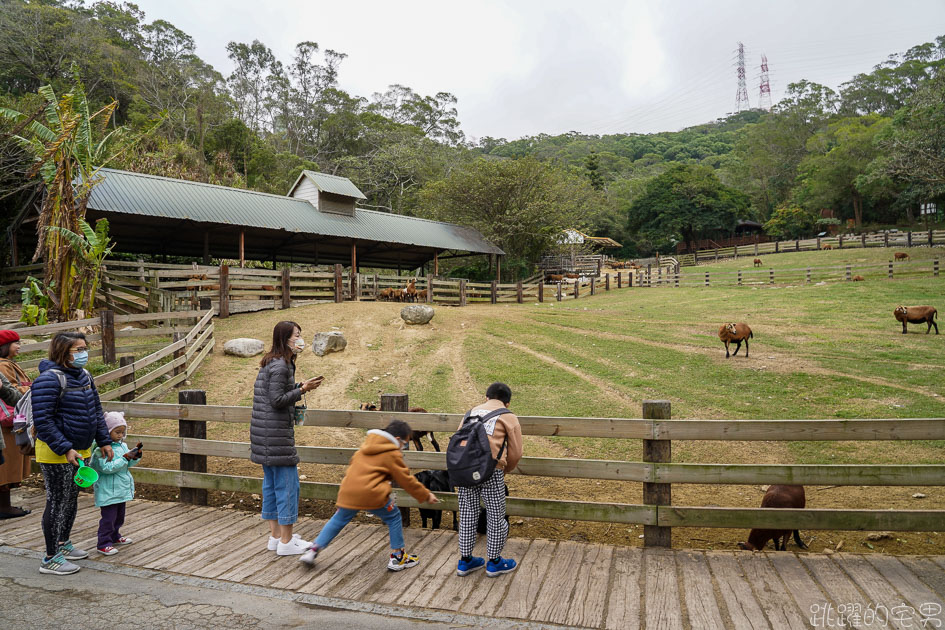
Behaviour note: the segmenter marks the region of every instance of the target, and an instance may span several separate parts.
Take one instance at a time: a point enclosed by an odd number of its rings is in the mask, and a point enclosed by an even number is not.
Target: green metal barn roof
[[[302,179],[307,178],[312,181],[320,191],[360,199],[365,199],[367,198],[348,178],[321,173],[308,170],[303,170],[299,177],[291,188],[288,194],[291,195]]]
[[[290,233],[316,235],[484,254],[505,254],[502,250],[489,242],[474,228],[358,208],[353,216],[321,212],[305,200],[189,181],[104,168],[99,171],[104,180],[92,189],[88,209],[108,214],[112,213],[164,219],[285,231]],[[349,182],[350,186],[362,197],[361,193]]]

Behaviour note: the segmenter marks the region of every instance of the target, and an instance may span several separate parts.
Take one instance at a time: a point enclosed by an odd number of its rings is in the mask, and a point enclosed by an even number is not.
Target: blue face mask
[[[72,364],[74,367],[81,368],[85,366],[88,362],[88,351],[82,351],[73,353],[73,357]]]

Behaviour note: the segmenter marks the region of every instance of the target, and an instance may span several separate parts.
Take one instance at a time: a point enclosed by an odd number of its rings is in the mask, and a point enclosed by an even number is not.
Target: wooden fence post
[[[574,298],[577,299],[580,297],[580,277],[579,277],[575,279],[574,280]]]
[[[738,258],[738,245],[735,245],[734,248],[734,259],[737,260]]]
[[[661,266],[657,268],[657,286],[661,286],[662,284],[662,268]]]
[[[930,228],[928,235],[928,243],[929,247],[933,247],[934,245],[933,232]]]
[[[467,305],[466,283],[467,283],[466,279],[459,279],[459,306],[464,307]]]
[[[680,284],[680,274],[678,265],[675,269],[674,274],[674,285],[677,289],[678,288]]]
[[[888,264],[888,279],[893,279],[893,275],[894,265],[892,260],[890,260]]]
[[[781,241],[777,240],[775,242],[775,253],[779,253],[780,251],[779,246]]]
[[[219,275],[219,310],[218,317],[222,319],[229,317],[229,269],[227,265],[224,264],[220,266]]]
[[[889,246],[889,234],[888,230],[884,230],[883,237],[884,235],[884,247],[888,248]]]
[[[114,311],[107,309],[100,310],[102,353],[104,363],[111,364],[116,361],[115,334],[114,319]]]
[[[563,296],[562,295],[562,282],[558,280],[557,285],[557,290],[556,297],[558,302],[562,301]]]
[[[852,281],[852,274],[851,267],[852,266],[848,265],[845,267],[846,271],[846,281]]]
[[[119,387],[132,383],[135,379],[134,371],[131,371],[130,373],[120,377],[119,380]],[[134,356],[120,356],[119,363],[119,367],[125,367],[134,363]],[[119,400],[125,402],[129,402],[134,400],[136,393],[134,389],[130,391],[120,395]]]
[[[622,278],[621,276],[622,272],[618,271],[616,275],[617,277],[617,289],[621,289],[622,287]]]
[[[742,285],[742,271],[738,269],[737,274],[737,285],[740,286]]]
[[[544,287],[545,283],[544,278],[544,274],[539,280],[538,289],[538,302],[543,304],[544,298]]]
[[[350,278],[350,301],[359,301],[359,274],[354,267],[352,268]]]
[[[759,252],[758,251],[758,244],[757,240],[756,241],[754,244],[754,255],[757,256]],[[756,240],[757,238],[757,236],[756,234]]]
[[[497,281],[493,280],[492,279],[490,289],[490,298],[491,304],[497,304]]]
[[[432,304],[433,302],[433,276],[430,275],[426,276],[427,282],[427,294],[426,299],[427,303]],[[375,283],[375,294],[377,294],[376,281]]]
[[[172,372],[172,376],[177,376],[185,371],[187,365],[182,365],[174,368]],[[184,339],[186,333],[174,332],[172,336],[172,341],[176,343],[178,341]],[[186,347],[174,351],[173,355],[173,359],[177,359],[184,356],[186,352]],[[180,383],[174,386],[176,387],[180,387]]]
[[[519,304],[523,303],[523,285],[522,281],[518,281],[516,287],[516,297]]]
[[[806,270],[806,282],[809,283],[811,282],[811,269],[809,266]]]
[[[646,270],[646,287],[651,287],[651,273],[652,265],[648,263]]]
[[[634,270],[631,270],[628,274],[628,287],[632,288],[633,284]]]
[[[609,291],[610,289],[610,274],[608,273],[606,274],[605,275],[605,292]]]
[[[839,235],[838,236],[838,249],[842,249],[843,245],[843,235],[841,234]]]
[[[816,249],[819,251],[821,248],[821,239],[822,238],[818,237],[816,239]]]
[[[286,266],[282,271],[282,309],[288,309],[291,305],[291,292],[290,269]]]
[[[206,422],[183,419],[179,419],[179,438],[185,438],[206,440]],[[179,458],[181,471],[207,473],[207,456],[181,453]],[[179,494],[181,502],[199,505],[207,505],[207,489],[181,487]],[[178,404],[206,405],[206,392],[202,390],[179,390],[178,395]]]
[[[595,284],[596,278],[592,277],[590,280],[590,295],[592,296],[596,294],[596,286]]]
[[[408,394],[382,394],[380,402],[380,411],[385,412],[407,412],[409,408]],[[410,523],[410,512],[409,508],[404,508],[399,508],[401,515],[403,524],[408,527]],[[396,482],[392,482],[393,487],[399,487]]]
[[[933,276],[938,276],[939,274],[939,260],[938,258],[934,258],[933,263]]]
[[[719,258],[719,252],[718,248],[715,248],[715,262],[718,262]]]
[[[912,232],[911,230],[907,232],[907,246],[911,248],[913,246],[912,243]]]
[[[708,287],[709,285],[710,287],[710,276],[709,272],[705,272],[704,282],[704,286]]]
[[[866,235],[867,234],[863,233],[861,235],[861,243],[863,248],[866,248],[867,246],[866,239]]]
[[[769,283],[774,285],[775,281],[775,273],[773,268],[769,268]]]
[[[152,269],[149,274],[148,285],[149,283],[148,296],[148,312],[160,312],[160,298],[158,292],[159,285],[158,270]]]
[[[643,439],[643,461],[647,463],[668,463],[672,461],[671,440]],[[672,506],[671,484],[665,483],[643,482],[643,504],[650,506]],[[672,547],[672,528],[656,525],[644,525],[644,547]],[[671,402],[664,400],[643,400],[643,420],[666,420],[671,419]]]
[[[334,298],[336,303],[340,303],[343,302],[343,289],[342,264],[335,264],[334,269],[334,286],[335,294]]]

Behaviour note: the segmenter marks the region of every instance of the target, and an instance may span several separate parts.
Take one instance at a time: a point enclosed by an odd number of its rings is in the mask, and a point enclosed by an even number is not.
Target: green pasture
[[[895,252],[904,252],[909,254],[911,261],[929,261],[938,257],[945,273],[945,247],[886,248],[882,247],[848,247],[823,251],[813,251],[787,252],[753,255],[750,246],[739,247],[739,258],[721,259],[717,262],[712,261],[711,254],[700,254],[699,266],[683,268],[682,273],[711,271],[716,269],[728,271],[755,269],[752,262],[756,257],[762,260],[762,269],[786,269],[844,265],[887,264],[893,257]],[[786,242],[785,247],[792,247],[794,242]]]

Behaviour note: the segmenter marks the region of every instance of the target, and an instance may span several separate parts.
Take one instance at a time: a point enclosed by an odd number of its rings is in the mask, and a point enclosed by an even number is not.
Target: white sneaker
[[[300,555],[306,552],[311,545],[311,543],[300,538],[293,538],[287,543],[278,542],[276,553],[281,556],[292,555]]]
[[[280,538],[271,536],[269,536],[267,547],[269,551],[277,551],[278,545],[280,542]],[[300,539],[300,534],[293,534],[293,539]]]

